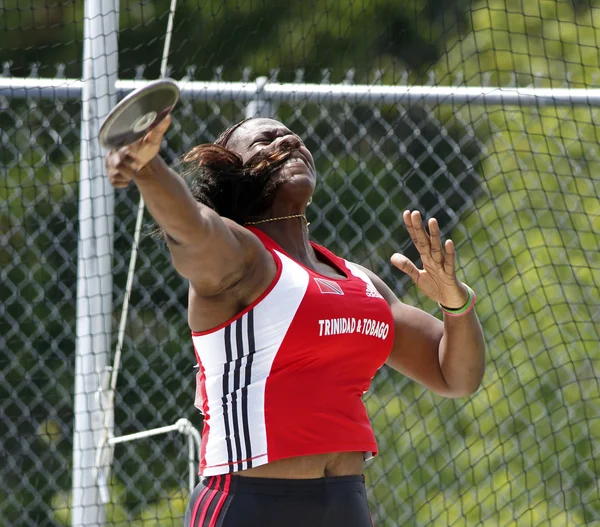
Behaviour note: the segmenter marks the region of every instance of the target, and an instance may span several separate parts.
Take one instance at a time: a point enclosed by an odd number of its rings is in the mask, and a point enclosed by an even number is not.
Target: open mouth
[[[302,164],[306,166],[308,165],[304,159],[304,158],[293,156],[294,157],[290,157],[286,162],[286,164]]]
[[[286,164],[302,164],[308,168],[312,171],[314,170],[313,165],[302,151],[301,149],[295,149],[285,163]]]

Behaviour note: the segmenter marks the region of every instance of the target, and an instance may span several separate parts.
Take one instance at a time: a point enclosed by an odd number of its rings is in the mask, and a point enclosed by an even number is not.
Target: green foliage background
[[[387,369],[379,372],[367,402],[382,450],[366,472],[376,525],[574,526],[600,523],[600,460],[596,449],[600,434],[599,352],[600,288],[600,184],[597,128],[599,111],[593,107],[499,107],[445,104],[434,107],[281,106],[278,117],[306,139],[317,160],[321,181],[311,228],[315,239],[381,273],[405,301],[435,313],[435,308],[384,263],[398,247],[415,257],[397,217],[408,205],[435,215],[458,245],[460,276],[478,292],[478,311],[488,342],[488,368],[481,391],[467,400],[444,401]],[[518,86],[597,88],[600,65],[600,2],[545,0],[293,0],[179,0],[171,61],[173,78],[238,80],[277,72],[279,81],[293,81],[301,68],[306,82],[343,82],[350,74],[356,83]],[[0,525],[63,525],[68,523],[74,348],[79,102],[0,100],[0,264],[1,268],[0,447],[6,461],[1,465]],[[193,356],[183,313],[186,286],[171,269],[163,247],[147,237],[137,278],[116,418],[121,434],[163,425],[185,416],[202,426],[193,408]],[[4,0],[0,2],[0,60],[14,76],[29,76],[33,65],[41,77],[60,75],[81,76],[83,1]],[[186,503],[184,446],[172,438],[118,450],[109,513],[110,525],[177,525]],[[119,78],[145,77],[157,78],[169,1],[123,1],[120,8]],[[171,161],[193,144],[211,139],[228,123],[244,116],[238,104],[224,104],[219,111],[199,100],[180,110],[181,129],[171,131],[167,156]],[[118,195],[114,284],[123,288],[129,244],[124,233],[133,231],[132,189]],[[59,131],[63,145],[58,149],[51,128]]]

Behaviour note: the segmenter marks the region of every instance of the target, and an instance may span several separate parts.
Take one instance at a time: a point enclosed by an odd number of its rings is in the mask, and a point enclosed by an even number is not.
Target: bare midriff
[[[343,452],[339,453],[331,453],[288,458],[274,461],[257,467],[237,472],[234,474],[246,477],[252,477],[286,479],[308,479],[337,476],[360,475],[364,473],[364,454],[360,452]]]

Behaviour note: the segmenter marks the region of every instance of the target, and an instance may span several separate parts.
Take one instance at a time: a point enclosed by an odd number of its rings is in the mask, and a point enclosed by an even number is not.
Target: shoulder
[[[347,265],[351,271],[354,269],[365,275],[370,280],[373,285],[390,306],[401,303],[395,294],[379,276],[369,269],[357,263],[346,261]]]
[[[225,226],[233,242],[239,249],[234,253],[230,251],[223,254],[226,260],[222,258],[211,263],[210,253],[216,254],[224,253],[222,245],[217,242],[219,237],[215,236],[215,243],[202,247],[202,258],[194,258],[192,262],[196,264],[199,277],[195,281],[190,280],[190,284],[197,297],[208,297],[212,299],[223,295],[227,298],[236,296],[247,297],[253,297],[263,288],[265,281],[269,281],[276,274],[276,266],[272,252],[268,249],[260,238],[250,230],[230,219],[221,216],[220,220]],[[222,269],[226,267],[227,261],[236,260],[235,273],[231,273],[217,283],[211,283],[210,278],[210,272],[213,268]],[[232,291],[237,291],[239,295],[232,295]],[[210,209],[210,213],[215,213]]]
[[[352,264],[359,268],[371,279],[374,286],[391,308],[397,337],[396,342],[403,345],[407,343],[410,350],[415,342],[421,342],[422,337],[429,342],[439,343],[443,332],[443,324],[440,320],[418,308],[404,303],[397,296],[387,284],[378,276],[372,271],[358,264]],[[404,371],[394,366],[392,366],[399,371]]]
[[[222,217],[223,222],[226,224],[232,234],[245,249],[244,253],[248,261],[256,261],[264,263],[265,260],[271,259],[270,251],[264,240],[251,230],[228,218]]]

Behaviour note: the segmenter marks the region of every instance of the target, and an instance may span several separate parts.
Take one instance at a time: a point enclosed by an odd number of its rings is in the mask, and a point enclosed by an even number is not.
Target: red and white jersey
[[[199,366],[196,405],[204,415],[200,468],[200,475],[215,475],[247,469],[284,458],[336,452],[361,451],[369,454],[377,452],[376,440],[362,398],[376,372],[388,358],[394,337],[393,319],[390,308],[363,271],[322,247],[311,244],[319,256],[344,274],[345,278],[330,278],[307,268],[291,258],[272,240],[258,229],[250,228],[272,254],[277,267],[276,276],[268,289],[250,306],[237,316],[218,327],[204,332],[191,332]]]

